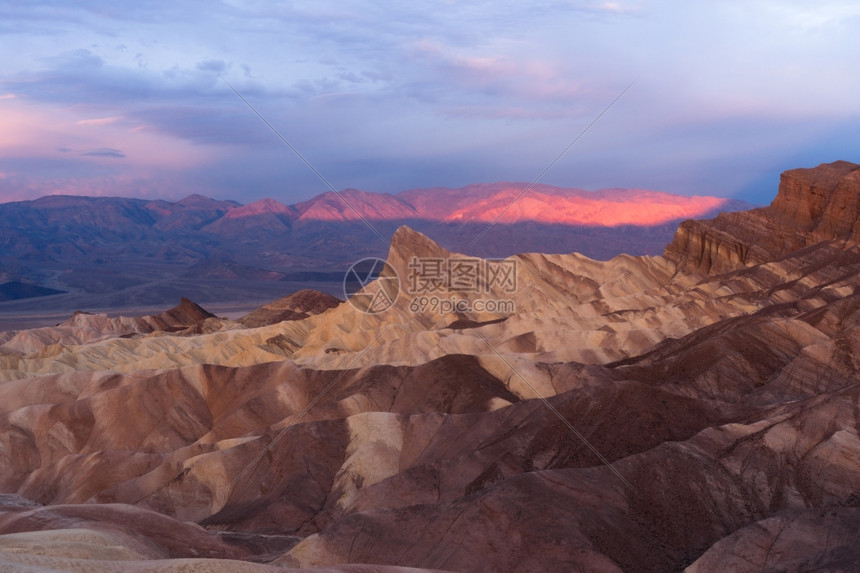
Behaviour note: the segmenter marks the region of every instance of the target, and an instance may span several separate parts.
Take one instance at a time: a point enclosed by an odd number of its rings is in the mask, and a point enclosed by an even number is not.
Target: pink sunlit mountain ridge
[[[266,198],[251,203],[230,209],[223,217],[231,219],[268,214],[284,215],[292,218],[297,215],[296,209],[285,205],[271,198]]]
[[[500,223],[536,222],[554,224],[610,227],[624,225],[650,226],[690,218],[699,218],[724,210],[732,211],[748,208],[749,204],[730,199],[710,196],[683,196],[642,189],[608,189],[597,191],[561,188],[548,185],[535,185],[520,197],[528,184],[500,182],[496,183],[474,184],[459,188],[433,188],[409,190],[394,195],[347,189],[337,194],[329,192],[289,207],[269,198],[230,210],[225,216],[231,218],[274,213],[288,215],[297,214],[296,219],[304,221],[339,221],[363,218],[368,220],[421,219],[439,222],[493,222],[501,215]]]
[[[346,189],[339,194],[328,192],[290,206],[269,198],[246,204],[194,195],[175,201],[112,197],[48,196],[32,201],[0,203],[0,284],[11,282],[41,287],[13,292],[65,292],[39,299],[39,305],[58,305],[57,310],[164,306],[183,296],[208,304],[225,301],[263,301],[281,293],[281,281],[305,283],[295,288],[313,287],[338,297],[344,271],[356,260],[369,256],[384,257],[396,228],[406,224],[451,250],[477,256],[504,257],[523,252],[580,253],[595,259],[609,259],[619,254],[654,255],[661,253],[680,221],[749,208],[747,203],[724,198],[679,196],[655,191],[614,189],[591,192],[536,184],[524,194],[526,183],[482,183],[456,189],[442,188],[417,189],[391,194]],[[26,303],[15,300],[0,303],[0,313],[9,305],[18,308]],[[478,242],[473,240],[498,218],[498,222]]]

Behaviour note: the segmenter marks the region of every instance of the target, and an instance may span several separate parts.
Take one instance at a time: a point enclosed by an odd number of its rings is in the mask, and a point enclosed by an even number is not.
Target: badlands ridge
[[[506,260],[517,268],[516,289],[481,277],[475,293],[456,297],[511,301],[506,312],[435,313],[405,287],[415,259],[461,259],[409,227],[396,230],[387,260],[401,279],[401,291],[391,308],[371,315],[321,293],[301,291],[235,321],[216,317],[188,300],[157,316],[128,318],[78,313],[60,326],[0,334],[0,517],[0,568],[24,571],[278,571],[313,568],[318,571],[850,571],[860,556],[860,165],[840,162],[783,173],[777,199],[768,207],[682,223],[662,257],[620,256],[601,263],[579,255],[521,254]]]

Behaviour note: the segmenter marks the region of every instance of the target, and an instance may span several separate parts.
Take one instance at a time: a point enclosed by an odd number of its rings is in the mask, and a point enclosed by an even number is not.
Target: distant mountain
[[[426,218],[449,222],[491,222],[497,219],[504,224],[531,222],[577,226],[612,227],[625,225],[646,226],[660,225],[668,222],[700,217],[723,210],[733,211],[751,207],[748,203],[710,196],[681,196],[641,189],[610,189],[592,192],[578,189],[565,189],[547,185],[536,185],[523,194],[526,186],[521,183],[473,184],[459,189],[420,189],[399,193],[397,197],[412,206]]]
[[[299,214],[299,220],[306,221],[332,221],[355,220],[362,218],[373,220],[399,220],[416,219],[439,220],[431,210],[420,211],[397,195],[367,192],[354,189],[347,189],[338,194],[327,192],[294,206]]]
[[[537,184],[525,193],[526,183],[473,184],[459,189],[438,188],[416,189],[392,195],[348,189],[338,194],[328,192],[292,206],[267,198],[247,205],[192,195],[176,202],[112,197],[48,196],[36,200],[0,204],[0,269],[17,269],[6,278],[67,292],[82,306],[91,305],[85,295],[98,295],[100,306],[163,304],[175,299],[177,293],[167,287],[176,279],[198,283],[182,293],[208,304],[213,300],[212,281],[230,281],[235,296],[245,300],[252,294],[242,291],[247,285],[294,279],[303,273],[331,279],[361,257],[386,255],[393,231],[405,223],[452,250],[479,256],[502,257],[521,252],[579,253],[602,260],[620,254],[660,254],[681,220],[750,208],[745,202],[713,197],[686,197],[652,191],[614,189],[592,192]],[[313,286],[337,295],[339,284]],[[496,219],[498,223],[479,241],[474,240]],[[267,298],[275,292],[268,286],[258,297]]]
[[[709,196],[681,196],[655,191],[635,189],[609,189],[598,191],[560,188],[548,185],[534,185],[524,194],[527,184],[502,182],[470,185],[458,189],[444,188],[415,189],[392,195],[348,189],[338,195],[328,192],[293,207],[301,221],[337,221],[365,219],[369,221],[420,220],[442,223],[472,223],[497,221],[503,224],[531,222],[577,226],[612,227],[627,225],[652,226],[690,218],[696,218],[722,211],[735,211],[752,207],[745,202]],[[268,206],[284,211],[290,208],[268,199]],[[258,208],[253,214],[263,214]]]

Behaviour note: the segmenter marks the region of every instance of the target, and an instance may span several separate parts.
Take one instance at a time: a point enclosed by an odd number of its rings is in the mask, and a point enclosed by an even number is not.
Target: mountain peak
[[[329,294],[312,289],[302,289],[265,305],[253,311],[238,319],[239,324],[250,327],[257,327],[292,320],[300,320],[310,316],[322,313],[341,304],[341,300]]]
[[[194,324],[209,318],[215,317],[215,315],[207,311],[202,307],[185,297],[182,297],[180,303],[176,306],[161,313],[158,317],[165,321],[169,326],[185,325]]]
[[[327,192],[304,202],[295,205],[295,209],[299,212],[301,220],[333,221],[356,220],[361,218],[369,220],[404,219],[414,218],[421,215],[409,203],[395,196],[385,193],[376,193],[363,191],[356,189],[346,189],[339,193]]]
[[[172,204],[177,207],[196,208],[204,208],[208,209],[215,208],[227,209],[240,206],[240,204],[231,200],[224,201],[215,199],[196,193],[187,196]]]
[[[430,238],[406,225],[402,225],[395,230],[390,243],[390,252],[395,252],[402,255],[410,253],[416,256],[448,256],[450,252]]]
[[[233,208],[223,216],[227,219],[232,219],[269,214],[295,215],[295,211],[291,208],[271,198],[265,198],[260,200],[244,205]]]
[[[395,232],[391,239],[387,262],[392,265],[402,279],[409,275],[409,265],[412,258],[446,258],[452,253],[425,235],[403,224]]]

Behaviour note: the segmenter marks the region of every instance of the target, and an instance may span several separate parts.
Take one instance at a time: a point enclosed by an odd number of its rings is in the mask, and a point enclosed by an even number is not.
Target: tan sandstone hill
[[[290,320],[300,320],[326,311],[339,305],[342,301],[331,295],[310,289],[304,289],[281,298],[265,305],[241,317],[237,322],[243,326],[254,327],[264,326]]]
[[[30,354],[56,344],[69,345],[87,344],[112,338],[129,338],[158,332],[183,333],[198,333],[221,329],[224,323],[216,317],[192,301],[183,297],[178,305],[159,314],[134,317],[110,317],[106,314],[93,314],[79,311],[74,313],[68,320],[54,327],[44,327],[21,331],[0,333],[0,355],[13,355]]]

